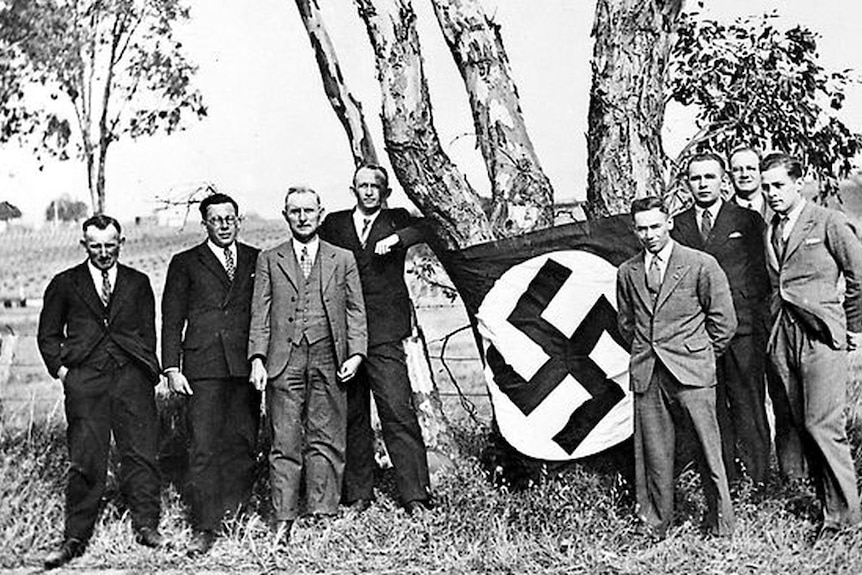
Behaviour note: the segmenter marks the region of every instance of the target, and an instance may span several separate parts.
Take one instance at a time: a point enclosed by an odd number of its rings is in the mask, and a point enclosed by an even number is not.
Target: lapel
[[[786,261],[802,243],[812,230],[816,223],[814,216],[814,209],[810,202],[806,202],[796,222],[791,231],[786,244],[782,261]]]
[[[88,268],[87,261],[86,261],[77,267],[74,276],[74,281],[75,289],[81,298],[96,316],[103,318],[105,309],[97,292]]]
[[[118,310],[122,308],[124,300],[127,299],[132,290],[130,284],[129,269],[122,265],[117,264],[117,273],[116,284],[113,289],[109,309],[109,321],[113,320],[118,312]]]
[[[380,240],[388,236],[392,233],[394,227],[392,223],[391,215],[387,209],[381,209],[379,214],[372,225],[366,242],[366,249],[373,249],[375,244]]]
[[[237,266],[234,281],[232,287],[233,288],[239,289],[239,284],[243,283],[249,279],[253,270],[252,256],[253,250],[247,246],[238,242],[237,243]]]
[[[780,262],[773,246],[772,239],[773,232],[777,224],[778,218],[777,214],[775,214],[764,230],[764,244],[766,248],[766,257],[768,265],[777,272],[780,267]]]
[[[639,295],[645,306],[649,310],[653,310],[653,304],[646,284],[644,252],[642,252],[641,256],[634,261],[631,268],[632,280],[636,291]]]
[[[353,215],[357,208],[354,209],[343,212],[339,215],[343,218],[342,222],[336,222],[335,228],[344,230],[344,238],[346,246],[351,250],[355,252],[361,250],[361,243],[356,228],[354,224]]]
[[[674,224],[681,243],[699,249],[703,249],[704,243],[696,223],[695,212],[695,208],[692,206],[677,216],[674,220]]]
[[[293,238],[282,244],[276,248],[277,264],[292,285],[295,291],[299,292],[299,277],[301,273],[293,248]]]
[[[335,273],[336,266],[335,261],[336,252],[329,244],[321,240],[319,244],[317,259],[320,267],[321,289],[321,293],[325,292]]]
[[[220,281],[227,290],[230,286],[230,281],[223,266],[209,247],[205,240],[203,243],[199,245],[197,251],[199,260],[203,266],[210,270]]]
[[[673,292],[676,287],[687,273],[690,268],[690,266],[684,262],[680,255],[681,247],[677,243],[672,250],[670,260],[667,266],[659,294],[657,298],[654,310],[658,310]]]
[[[732,229],[732,208],[727,201],[723,201],[710,234],[703,247],[710,247],[722,244],[726,241],[729,234]]]

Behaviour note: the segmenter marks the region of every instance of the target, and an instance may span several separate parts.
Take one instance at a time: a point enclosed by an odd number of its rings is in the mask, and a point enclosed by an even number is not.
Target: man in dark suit
[[[722,354],[732,338],[736,325],[732,299],[726,277],[713,256],[675,243],[669,235],[673,225],[660,198],[649,197],[633,201],[631,209],[635,231],[645,250],[622,264],[618,270],[617,285],[618,322],[621,335],[630,347],[630,383],[635,403],[635,463],[637,508],[639,516],[650,533],[663,538],[673,518],[674,451],[677,432],[692,428],[702,451],[701,477],[708,507],[706,524],[713,535],[731,535],[734,525],[734,516],[721,451],[721,442],[716,415],[716,358]]]
[[[70,464],[66,490],[66,512],[64,540],[59,549],[45,560],[45,568],[55,568],[82,554],[94,528],[105,487],[110,439],[113,432],[120,458],[119,482],[129,506],[137,542],[156,548],[163,542],[158,527],[160,511],[160,480],[156,461],[158,425],[154,397],[154,386],[159,380],[159,367],[155,352],[154,297],[147,275],[117,263],[123,239],[120,223],[108,216],[98,215],[84,221],[82,245],[89,257],[86,261],[55,276],[47,287],[39,320],[37,343],[50,375],[61,380],[64,390]]]
[[[258,250],[237,241],[240,224],[237,202],[225,194],[217,193],[205,198],[200,204],[201,222],[207,233],[206,241],[173,257],[169,266],[162,301],[162,361],[170,390],[189,396],[188,416],[191,429],[190,463],[191,503],[193,535],[188,553],[194,555],[208,552],[226,512],[236,513],[248,500],[252,491],[259,396],[248,381],[250,366],[247,358],[248,328],[250,319],[254,272]]]
[[[351,253],[319,239],[317,233],[322,211],[318,195],[311,188],[293,187],[286,193],[284,215],[292,234],[291,239],[261,254],[257,263],[248,349],[248,356],[252,363],[250,380],[258,390],[266,390],[267,404],[273,436],[270,458],[270,478],[275,519],[276,538],[283,542],[289,540],[292,524],[299,514],[300,487],[303,476],[305,487],[305,512],[313,517],[324,518],[335,514],[340,499],[345,458],[347,411],[346,387],[350,387],[367,351],[365,310],[358,271]]]
[[[845,216],[839,212],[818,206],[802,199],[803,171],[801,163],[792,156],[776,152],[766,157],[761,164],[762,184],[768,202],[775,213],[767,233],[767,261],[773,288],[771,307],[774,321],[769,341],[769,367],[784,393],[773,398],[776,417],[776,448],[782,471],[792,477],[804,477],[808,472],[813,477],[822,506],[823,520],[818,538],[829,538],[841,528],[854,524],[860,520],[859,494],[845,426],[846,385],[848,377],[847,342],[856,343],[862,327],[862,247]],[[843,295],[839,280],[844,277]]]
[[[733,202],[739,206],[759,213],[766,223],[771,220],[773,213],[761,189],[760,154],[756,149],[743,145],[733,149],[729,156],[730,175],[734,190]]]
[[[721,432],[726,470],[731,483],[737,478],[739,464],[756,485],[763,485],[768,471],[770,448],[770,437],[765,405],[766,392],[765,383],[766,317],[768,313],[769,280],[765,264],[764,235],[764,222],[757,213],[721,199],[721,189],[725,176],[723,160],[714,153],[695,155],[688,163],[687,178],[694,205],[674,218],[672,238],[683,245],[704,251],[715,257],[727,277],[731,290],[738,327],[726,352],[718,359],[717,412]]]
[[[405,362],[403,339],[411,333],[411,304],[404,278],[404,264],[407,248],[422,241],[427,232],[422,221],[401,208],[383,209],[383,204],[390,193],[387,171],[381,166],[367,165],[356,169],[351,187],[356,199],[356,209],[332,213],[326,217],[320,232],[322,238],[338,246],[352,251],[358,264],[368,321],[368,355],[356,381],[348,391],[348,440],[343,501],[358,511],[367,508],[373,496],[375,462],[374,455],[374,437],[370,421],[370,393],[373,392],[381,424],[384,441],[395,471],[399,497],[410,513],[430,506],[430,485],[425,444],[414,408],[412,391]]]

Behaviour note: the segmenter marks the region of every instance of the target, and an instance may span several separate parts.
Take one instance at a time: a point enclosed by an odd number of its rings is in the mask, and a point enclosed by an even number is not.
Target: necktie
[[[110,301],[112,291],[109,277],[108,270],[101,270],[102,280],[102,284],[101,288],[100,297],[104,306],[107,307]]]
[[[300,260],[300,266],[304,277],[307,279],[311,273],[312,263],[310,255],[307,246],[303,246],[301,251]]]
[[[363,248],[366,246],[368,233],[370,226],[371,222],[371,218],[363,218],[363,225],[360,234],[360,243]]]
[[[658,255],[654,255],[649,266],[646,279],[647,286],[654,303],[660,290],[661,284],[662,282],[660,266],[661,260]]]
[[[232,251],[229,247],[224,247],[225,265],[225,269],[228,276],[231,282],[233,281],[235,274],[236,269]]]
[[[782,216],[783,217],[778,217],[773,226],[772,243],[773,248],[779,261],[783,260],[785,246],[784,235],[784,229],[787,222],[787,218]]]
[[[711,214],[709,210],[704,210],[702,215],[701,224],[701,235],[704,242],[707,241],[712,229],[712,218]]]

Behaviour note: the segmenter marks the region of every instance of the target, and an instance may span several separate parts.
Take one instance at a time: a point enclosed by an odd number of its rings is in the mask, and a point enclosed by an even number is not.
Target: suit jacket
[[[806,202],[788,237],[781,262],[771,245],[772,230],[777,222],[777,215],[768,229],[765,240],[770,277],[774,288],[771,307],[774,317],[783,307],[804,323],[809,334],[835,349],[842,349],[846,346],[847,330],[857,333],[862,331],[862,291],[859,284],[862,279],[862,246],[846,217],[839,212]],[[841,275],[844,279],[843,299],[839,283]]]
[[[257,260],[247,358],[264,357],[269,378],[277,377],[288,364],[293,346],[300,286],[304,280],[292,247],[292,239],[262,253]],[[316,260],[320,266],[322,298],[338,365],[353,355],[367,355],[366,317],[358,271],[352,253],[321,240]]]
[[[630,388],[636,392],[643,392],[649,387],[656,359],[660,360],[682,385],[708,387],[716,383],[716,357],[723,353],[734,334],[737,324],[727,279],[715,259],[710,255],[675,243],[672,250],[662,285],[654,305],[646,285],[644,254],[638,254],[621,265],[618,271],[617,285],[618,322],[621,335],[630,347]]]
[[[709,236],[704,242],[697,225],[694,206],[674,217],[673,239],[684,245],[706,252],[715,257],[728,279],[738,323],[737,336],[753,333],[755,329],[765,330],[768,320],[768,306],[770,290],[770,282],[765,262],[764,233],[765,225],[762,219],[755,211],[740,207],[731,202],[723,201]]]
[[[769,222],[773,216],[774,212],[769,205],[764,196],[761,209],[759,211],[753,210],[749,211],[754,211],[760,215],[764,222]],[[734,195],[729,200],[730,202],[735,204],[738,207],[743,207],[736,202],[738,196]],[[748,209],[747,207],[742,209]]]
[[[55,276],[46,288],[37,334],[38,347],[51,376],[57,378],[60,366],[71,368],[84,365],[88,357],[104,338],[109,338],[143,368],[154,384],[158,383],[160,370],[155,351],[156,344],[154,295],[148,278],[145,274],[118,263],[117,276],[109,307],[105,308],[97,292],[86,261]]]
[[[192,379],[209,378],[244,377],[249,374],[250,365],[247,359],[248,338],[255,265],[259,250],[237,242],[237,258],[234,282],[230,281],[224,268],[205,242],[174,256],[169,265],[162,301],[161,355],[163,366],[181,368],[185,376]]]
[[[404,278],[404,263],[408,247],[425,240],[429,233],[423,219],[411,216],[404,208],[382,209],[369,232],[365,248],[361,246],[352,218],[353,210],[348,210],[331,213],[325,219],[320,229],[321,238],[335,245],[351,251],[357,261],[368,320],[368,346],[402,340],[411,333],[411,305],[408,291]],[[374,248],[376,242],[394,233],[398,235],[400,242],[392,251],[384,256],[375,255]]]

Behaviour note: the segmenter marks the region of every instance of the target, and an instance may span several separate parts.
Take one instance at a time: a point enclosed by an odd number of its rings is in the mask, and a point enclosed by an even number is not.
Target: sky
[[[317,66],[294,2],[287,0],[190,0],[191,20],[179,31],[188,57],[199,66],[196,82],[209,108],[205,120],[189,123],[185,132],[135,141],[123,140],[111,146],[107,171],[107,212],[124,220],[150,213],[161,204],[157,198],[176,197],[207,182],[238,198],[243,212],[278,218],[285,189],[300,183],[319,190],[327,211],[352,206],[349,185],[353,167],[345,134],[324,95]],[[485,5],[499,23],[529,131],[543,167],[555,189],[556,199],[583,199],[586,185],[586,138],[594,0],[484,0]],[[443,146],[480,194],[489,191],[488,178],[471,134],[472,121],[463,86],[427,0],[414,0],[437,130]],[[854,68],[862,78],[862,44],[858,32],[862,3],[839,0],[785,0],[707,0],[703,12],[728,23],[737,17],[778,10],[780,27],[803,24],[820,33],[819,52],[826,68]],[[8,146],[0,151],[0,198],[21,207],[25,221],[38,224],[49,202],[64,193],[89,202],[84,165],[73,161],[47,163],[43,169],[25,151]],[[380,98],[371,49],[362,23],[349,0],[318,0],[349,87],[362,103],[380,153],[383,145],[379,120]],[[691,112],[670,106],[665,126],[665,150],[673,154],[693,132]],[[862,86],[852,87],[840,118],[854,130],[862,133]],[[390,203],[410,206],[404,194],[397,190]]]

